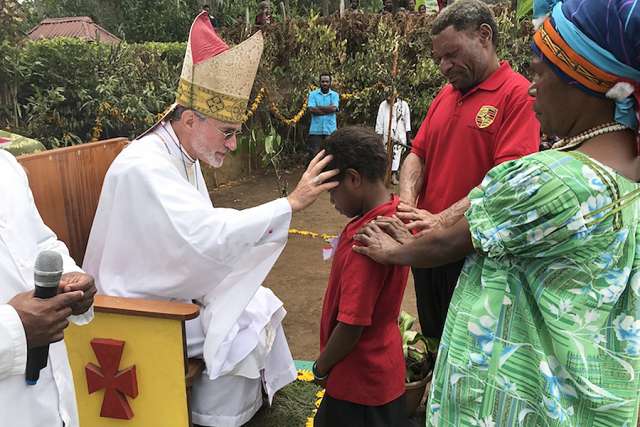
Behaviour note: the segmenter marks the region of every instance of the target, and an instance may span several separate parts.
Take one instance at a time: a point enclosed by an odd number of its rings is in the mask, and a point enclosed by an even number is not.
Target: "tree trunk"
[[[322,6],[322,15],[326,17],[329,16],[329,0],[322,0],[321,4]]]

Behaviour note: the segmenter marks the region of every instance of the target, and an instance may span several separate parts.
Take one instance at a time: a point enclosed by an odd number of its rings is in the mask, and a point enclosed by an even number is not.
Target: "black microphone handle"
[[[25,376],[27,384],[32,385],[36,384],[40,375],[40,370],[46,367],[48,363],[49,345],[45,345],[45,346],[30,348],[27,353],[27,360]],[[34,297],[42,299],[47,299],[56,296],[59,289],[56,287],[51,287],[35,286]]]
[[[27,385],[35,385],[39,379],[41,369],[47,366],[48,360],[49,346],[36,347],[29,349],[27,355],[27,362],[25,376]]]
[[[50,287],[40,286],[36,285],[35,288],[34,293],[34,297],[42,299],[46,299],[51,298],[57,295],[58,291],[58,287],[56,286],[48,286]]]

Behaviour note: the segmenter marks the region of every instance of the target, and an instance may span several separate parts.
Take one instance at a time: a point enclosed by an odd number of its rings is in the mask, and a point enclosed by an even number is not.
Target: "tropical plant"
[[[403,310],[400,314],[398,322],[402,339],[402,344],[406,367],[406,382],[408,383],[421,380],[426,377],[433,368],[432,363],[431,356],[437,352],[437,347],[434,341],[426,338],[419,332],[412,329],[415,322],[416,318]]]
[[[532,14],[533,6],[533,0],[518,0],[517,5],[517,15],[518,19],[523,19],[531,15]]]
[[[310,12],[306,18],[274,23],[264,28],[265,48],[251,98],[253,104],[259,92],[266,94],[244,126],[246,143],[255,160],[262,155],[265,138],[274,129],[281,138],[281,150],[276,148],[278,167],[283,168],[300,156],[310,118],[303,110],[309,90],[317,83],[319,72],[332,72],[334,89],[343,95],[338,116],[339,127],[348,124],[373,125],[379,103],[385,98],[384,91],[393,86],[410,105],[413,130],[418,128],[432,100],[446,81],[431,57],[430,17],[399,14],[392,16],[373,13],[351,14],[342,19],[336,16],[320,17],[317,12]],[[178,42],[123,43],[115,47],[72,39],[61,38],[20,44],[5,42],[0,45],[0,126],[42,141],[48,148],[116,136],[132,137],[145,130],[174,99],[186,45]],[[502,6],[495,8],[500,29],[499,56],[510,61],[515,70],[526,73],[529,61],[530,23],[513,21],[513,12]],[[248,35],[243,25],[220,28],[221,36],[231,45],[241,42]],[[398,46],[397,74],[392,74],[393,50]],[[290,5],[310,4],[291,0]],[[127,0],[129,6],[141,0]],[[60,4],[75,3],[70,0],[63,0]],[[230,7],[233,2],[225,0],[224,5]]]
[[[283,160],[281,156],[285,146],[283,142],[283,139],[273,126],[270,123],[268,132],[264,139],[264,149],[263,164],[270,164],[273,168],[276,177],[280,195],[285,198],[288,194],[288,184],[282,173],[282,166]]]

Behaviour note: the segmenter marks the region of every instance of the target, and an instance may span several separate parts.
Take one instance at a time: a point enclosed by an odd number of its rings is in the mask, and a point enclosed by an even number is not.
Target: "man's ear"
[[[485,23],[484,23],[482,24],[481,24],[478,30],[478,34],[479,34],[482,45],[486,47],[489,46],[493,44],[493,39],[494,35],[491,26]]]
[[[344,177],[345,181],[346,179],[352,187],[357,188],[361,186],[362,184],[362,177],[359,172],[354,169],[350,168],[348,168],[345,172]]]
[[[181,123],[182,121],[184,127],[191,129],[193,126],[194,122],[196,118],[195,113],[193,110],[187,110],[182,113],[181,119]]]

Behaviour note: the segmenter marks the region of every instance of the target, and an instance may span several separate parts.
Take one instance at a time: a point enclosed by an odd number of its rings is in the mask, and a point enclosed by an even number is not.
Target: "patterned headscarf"
[[[605,96],[616,101],[615,120],[638,132],[640,119],[640,0],[534,0],[534,24],[537,28],[532,47],[562,79],[590,94],[598,96]]]

